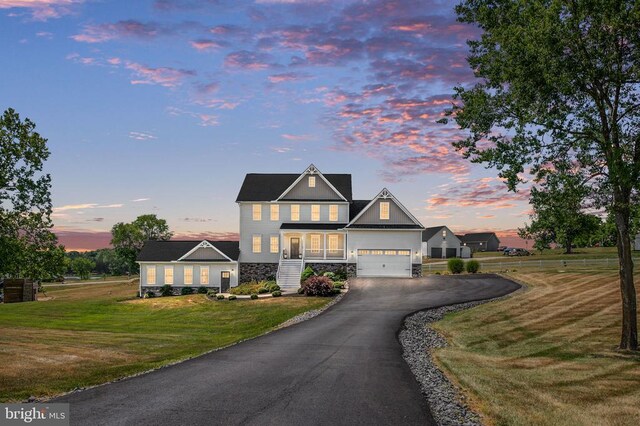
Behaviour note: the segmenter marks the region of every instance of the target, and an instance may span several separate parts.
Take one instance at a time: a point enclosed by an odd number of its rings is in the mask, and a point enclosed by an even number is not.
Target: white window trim
[[[167,285],[173,285],[175,280],[174,279],[174,267],[172,266],[165,266],[164,269],[164,284]],[[171,271],[171,280],[170,283],[167,279],[167,271]]]
[[[390,216],[390,202],[388,201],[382,201],[379,203],[380,215],[380,220],[389,220]],[[386,206],[386,210],[383,210],[383,206]]]
[[[199,280],[201,285],[208,285],[210,281],[210,270],[209,266],[200,266],[200,280]],[[203,272],[206,271],[206,281],[203,280]]]
[[[273,221],[279,221],[279,205],[277,204],[271,204],[270,209],[270,220]]]
[[[320,205],[318,204],[312,204],[311,207],[311,221],[318,222],[316,221],[320,221],[321,214],[320,213]]]
[[[290,209],[291,222],[292,221],[299,221],[300,219],[300,205],[298,204],[291,204]],[[295,217],[294,216],[294,206],[297,210],[297,213]]]
[[[334,222],[338,221],[339,217],[339,206],[335,204],[333,204],[329,206],[329,220],[330,222]]]
[[[252,236],[252,252],[255,253],[261,253],[262,251],[262,235],[258,234],[256,234]]]
[[[260,204],[253,204],[252,207],[252,219],[255,221],[261,221],[262,219],[262,205]]]
[[[152,266],[147,266],[146,273],[148,274],[146,275],[147,281],[147,285],[154,285],[156,284],[157,276],[156,266],[154,265]],[[150,278],[149,275],[150,272],[153,272],[153,278],[152,280],[148,279]]]
[[[186,266],[186,264],[183,268],[183,280],[185,285],[192,285],[193,283],[193,266]],[[187,271],[190,271],[190,279],[188,283],[187,276]]]
[[[278,253],[279,251],[279,236],[277,235],[272,235],[270,238],[270,252],[273,253]],[[274,239],[275,241],[275,246],[274,243]]]

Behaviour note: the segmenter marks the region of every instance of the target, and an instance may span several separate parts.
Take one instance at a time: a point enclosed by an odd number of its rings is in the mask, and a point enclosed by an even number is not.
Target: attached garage
[[[359,249],[357,257],[357,276],[364,277],[412,277],[411,251],[400,249],[387,249],[383,250],[377,249]]]

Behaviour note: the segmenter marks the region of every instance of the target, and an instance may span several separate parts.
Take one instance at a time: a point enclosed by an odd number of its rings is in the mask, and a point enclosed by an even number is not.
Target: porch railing
[[[307,259],[317,259],[315,260],[325,259],[325,250],[321,249],[317,250],[310,249],[306,249],[304,253],[304,258]],[[326,259],[345,259],[345,249],[336,249],[334,250],[326,250]]]

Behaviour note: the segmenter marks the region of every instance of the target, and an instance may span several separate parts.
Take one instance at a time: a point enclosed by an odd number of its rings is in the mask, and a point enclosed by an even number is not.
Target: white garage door
[[[357,266],[357,276],[364,277],[411,277],[411,250],[398,250],[392,249],[388,250],[368,249],[358,249]]]

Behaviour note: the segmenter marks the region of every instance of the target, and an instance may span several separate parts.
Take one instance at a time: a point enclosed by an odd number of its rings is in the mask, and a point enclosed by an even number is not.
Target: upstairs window
[[[442,230],[442,235],[443,239],[445,239],[447,235],[447,231],[446,230]]]
[[[270,208],[270,217],[271,221],[278,221],[279,219],[279,205],[277,204],[272,204]]]
[[[253,204],[253,220],[256,221],[260,221],[262,217],[262,205],[258,204]]]
[[[314,176],[309,176],[308,181],[308,185],[310,188],[314,188],[316,185],[316,177]]]
[[[320,219],[320,205],[311,205],[311,220],[314,221],[319,221]]]
[[[252,239],[252,249],[253,253],[261,253],[261,235],[254,235]]]
[[[337,221],[338,221],[338,205],[330,205],[329,208],[329,220],[334,222]]]
[[[389,202],[380,202],[380,220],[389,220]]]
[[[291,207],[291,221],[299,221],[300,219],[300,205],[296,204],[292,204]]]

